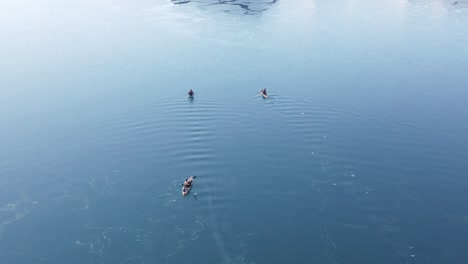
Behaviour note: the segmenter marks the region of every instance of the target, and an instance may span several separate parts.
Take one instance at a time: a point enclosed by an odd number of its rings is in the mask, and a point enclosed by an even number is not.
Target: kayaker
[[[190,89],[188,93],[189,96],[192,97],[194,96],[194,93],[192,89]]]
[[[184,187],[189,188],[191,187],[192,181],[191,179],[190,182],[187,178],[184,183]]]

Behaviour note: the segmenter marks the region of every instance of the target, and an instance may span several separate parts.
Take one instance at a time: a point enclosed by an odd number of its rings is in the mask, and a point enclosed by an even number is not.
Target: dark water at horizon
[[[42,2],[5,0],[1,3],[0,86],[0,263],[252,263],[465,263],[468,258],[467,154],[468,104],[466,65],[468,50],[468,3],[445,1],[291,1],[116,1]],[[180,183],[191,175],[198,175],[189,196],[182,198]],[[262,99],[257,90],[267,86],[271,98]],[[195,100],[187,100],[186,93],[191,87],[195,92]]]

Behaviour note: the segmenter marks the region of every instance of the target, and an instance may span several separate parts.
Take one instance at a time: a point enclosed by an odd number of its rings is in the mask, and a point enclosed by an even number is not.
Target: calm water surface
[[[466,263],[468,259],[468,164],[468,92],[468,2],[407,0],[362,1],[266,0],[250,1],[145,1],[107,0],[55,1],[4,0],[0,5],[0,263],[188,263],[357,263]],[[180,183],[191,175],[198,175],[190,195],[182,198]],[[271,98],[262,99],[257,90],[267,86]],[[196,93],[194,100],[187,100],[186,93],[191,87]]]

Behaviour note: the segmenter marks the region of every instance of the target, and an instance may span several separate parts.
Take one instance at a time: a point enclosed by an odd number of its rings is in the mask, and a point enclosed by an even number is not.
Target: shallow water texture
[[[316,1],[312,0],[250,1],[143,1],[109,0],[58,1],[2,0],[0,10],[0,263],[230,263],[234,264],[337,263],[466,263],[468,259],[468,154],[468,73],[468,3],[463,1]],[[197,176],[189,196],[181,196],[181,183],[192,174]],[[270,98],[262,99],[258,90],[266,86]],[[186,97],[190,87],[196,92],[193,101]]]

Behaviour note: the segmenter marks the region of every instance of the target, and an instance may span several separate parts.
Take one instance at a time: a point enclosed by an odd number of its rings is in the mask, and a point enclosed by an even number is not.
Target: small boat
[[[183,186],[182,189],[182,195],[185,196],[188,194],[193,186],[193,179],[197,178],[195,177],[197,176],[192,176],[186,180],[186,182],[190,182],[191,183],[190,187],[186,187],[183,183],[182,186]]]
[[[268,95],[263,93],[262,90],[259,90],[259,91],[263,98],[268,98]]]

